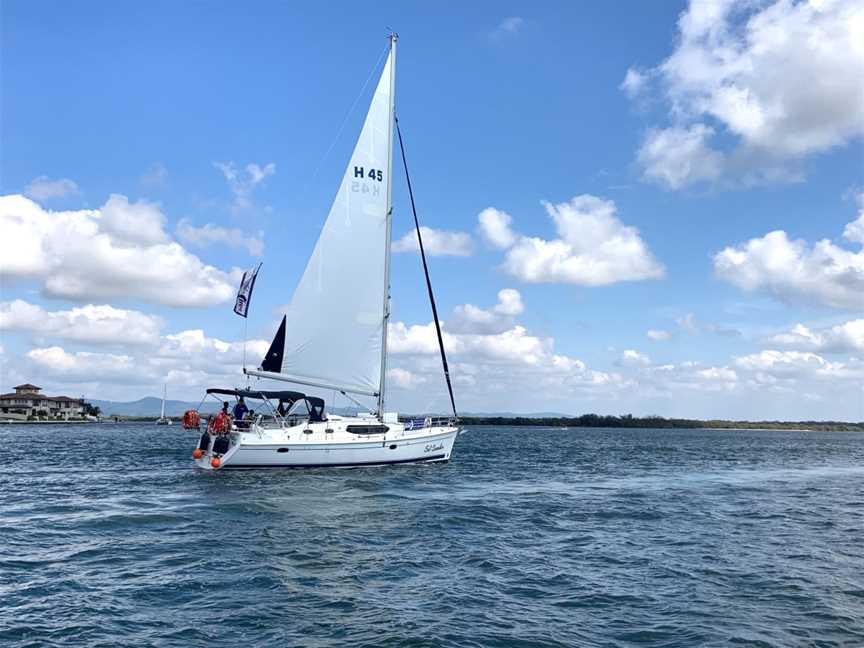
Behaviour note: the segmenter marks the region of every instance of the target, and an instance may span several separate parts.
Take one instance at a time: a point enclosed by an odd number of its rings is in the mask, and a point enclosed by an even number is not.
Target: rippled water
[[[451,464],[358,469],[205,473],[194,470],[188,456],[196,440],[176,426],[105,425],[101,426],[2,426],[0,432],[4,452],[0,483],[0,638],[2,646],[202,645],[525,646],[864,645],[864,434],[842,433],[476,428],[459,437]]]

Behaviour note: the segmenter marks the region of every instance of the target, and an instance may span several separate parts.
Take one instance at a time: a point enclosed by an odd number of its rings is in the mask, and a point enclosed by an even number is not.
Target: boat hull
[[[325,438],[318,434],[285,434],[283,439],[274,438],[277,434],[261,434],[254,432],[231,433],[230,448],[221,453],[214,451],[215,438],[211,437],[210,448],[199,458],[195,460],[197,466],[206,470],[213,470],[212,459],[219,456],[218,469],[303,468],[379,466],[399,464],[444,462],[449,460],[458,431],[457,427],[438,427],[391,435],[371,435],[368,439],[361,436],[334,438]]]

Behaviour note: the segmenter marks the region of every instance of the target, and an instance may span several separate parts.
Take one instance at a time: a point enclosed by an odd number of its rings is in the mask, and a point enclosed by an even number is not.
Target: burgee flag
[[[235,313],[245,318],[247,317],[249,305],[256,278],[261,266],[260,262],[256,269],[244,272],[237,295],[234,308]]]

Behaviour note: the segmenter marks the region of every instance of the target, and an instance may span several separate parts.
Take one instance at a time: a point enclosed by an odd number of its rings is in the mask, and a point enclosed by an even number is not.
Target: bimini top
[[[207,394],[227,396],[232,396],[257,399],[278,399],[283,401],[292,403],[307,398],[305,394],[294,391],[275,391],[242,389],[231,389],[211,388],[206,390]]]

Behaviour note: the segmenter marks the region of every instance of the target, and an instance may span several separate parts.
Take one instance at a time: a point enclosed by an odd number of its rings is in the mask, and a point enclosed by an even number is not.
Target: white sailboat
[[[171,425],[172,423],[171,419],[165,416],[165,405],[167,393],[167,385],[163,385],[163,395],[161,405],[161,411],[160,416],[155,422],[156,425]]]
[[[376,411],[347,417],[325,413],[325,401],[300,392],[253,389],[209,389],[206,393],[223,400],[233,398],[256,410],[251,416],[236,406],[230,417],[230,402],[225,400],[222,412],[211,418],[192,456],[199,467],[206,469],[277,467],[357,466],[449,461],[458,431],[454,404],[452,417],[400,421],[396,412],[385,412],[392,200],[392,170],[395,117],[394,107],[396,34],[391,35],[389,52],[360,134],[319,239],[261,367],[243,370],[249,376],[337,391],[359,404],[350,394],[378,399]],[[198,412],[187,412],[183,425],[195,429],[199,422]],[[437,316],[427,271],[427,285],[437,326]],[[441,355],[449,389],[449,377],[442,343]]]

